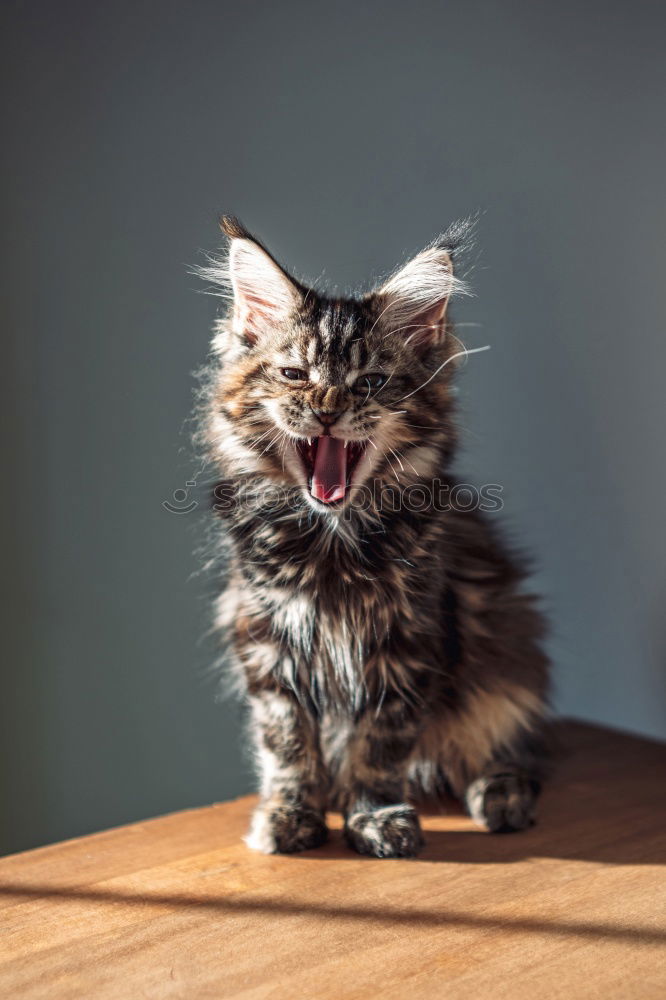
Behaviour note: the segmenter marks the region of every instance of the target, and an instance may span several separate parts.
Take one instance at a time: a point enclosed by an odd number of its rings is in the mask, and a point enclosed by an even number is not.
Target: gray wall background
[[[192,473],[183,423],[191,408],[192,372],[204,359],[215,302],[199,294],[184,266],[218,244],[216,212],[233,210],[300,274],[354,287],[415,251],[453,218],[481,209],[481,259],[473,279],[478,297],[459,310],[468,347],[491,343],[493,351],[470,358],[460,384],[466,428],[465,478],[504,485],[504,523],[537,558],[536,580],[552,618],[558,710],[651,735],[666,735],[664,466],[665,252],[664,7],[656,3],[412,2],[118,2],[5,2],[3,167],[5,448],[2,728],[3,850],[15,850],[243,792],[251,781],[239,744],[240,711],[217,699],[208,668],[206,585],[195,577],[199,517],[171,515],[160,506]]]

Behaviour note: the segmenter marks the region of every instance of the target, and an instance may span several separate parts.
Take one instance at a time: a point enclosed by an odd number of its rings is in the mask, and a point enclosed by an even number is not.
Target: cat
[[[522,586],[525,573],[480,513],[437,502],[435,492],[455,485],[450,469],[456,443],[453,363],[461,351],[447,310],[451,296],[466,289],[453,269],[468,238],[469,224],[455,224],[368,295],[343,298],[325,296],[293,278],[236,218],[222,217],[229,252],[199,271],[232,304],[214,330],[211,365],[201,408],[200,435],[207,457],[220,471],[215,505],[228,557],[225,586],[216,603],[216,623],[230,643],[231,668],[249,706],[251,734],[260,778],[260,798],[245,842],[265,853],[289,853],[317,847],[327,839],[326,811],[334,807],[343,813],[345,839],[355,851],[380,858],[414,857],[424,844],[416,807],[421,798],[448,791],[462,800],[473,819],[493,832],[523,830],[532,823],[544,768],[549,664],[541,646],[545,621]]]

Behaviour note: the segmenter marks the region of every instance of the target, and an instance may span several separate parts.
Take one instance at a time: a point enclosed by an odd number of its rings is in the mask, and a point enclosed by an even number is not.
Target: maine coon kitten
[[[221,472],[216,505],[228,545],[229,577],[219,600],[218,624],[230,637],[233,665],[251,709],[251,728],[261,780],[261,798],[246,842],[264,852],[293,852],[317,846],[327,838],[326,808],[342,809],[347,841],[357,851],[379,857],[414,856],[423,844],[415,803],[420,795],[448,789],[464,800],[472,817],[492,831],[521,830],[532,823],[542,761],[540,736],[546,705],[548,663],[539,645],[543,621],[520,587],[523,575],[478,512],[462,512],[441,501],[451,483],[449,468],[456,441],[451,383],[460,347],[447,314],[448,298],[463,287],[452,271],[467,228],[458,223],[373,292],[358,298],[328,298],[294,280],[236,220],[224,217],[221,228],[229,239],[228,259],[203,269],[204,277],[232,293],[233,307],[215,329],[211,375],[201,430],[208,456]]]

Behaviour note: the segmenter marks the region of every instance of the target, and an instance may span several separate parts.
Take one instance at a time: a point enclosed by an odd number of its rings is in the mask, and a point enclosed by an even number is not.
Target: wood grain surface
[[[491,836],[456,811],[424,816],[427,846],[420,859],[384,861],[357,857],[342,844],[339,816],[328,846],[290,858],[250,853],[241,840],[254,799],[248,798],[156,819],[0,860],[0,995],[4,998],[129,998],[243,998],[247,1000],[318,998],[445,998],[449,1000],[585,998],[661,1000],[666,996],[666,746],[572,722],[561,727],[561,756],[542,800],[538,825],[526,833]]]

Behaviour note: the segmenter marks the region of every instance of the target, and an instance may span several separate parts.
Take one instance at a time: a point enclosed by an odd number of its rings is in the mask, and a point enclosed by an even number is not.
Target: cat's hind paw
[[[380,858],[403,858],[416,857],[424,843],[417,814],[413,808],[405,804],[400,804],[361,812],[352,813],[347,817],[345,825],[345,836],[350,846],[359,853]]]
[[[267,854],[278,853],[288,854],[315,848],[320,846],[327,840],[328,832],[323,814],[313,809],[298,808],[283,806],[273,808],[260,805],[254,812],[249,830],[244,842],[251,848]]]
[[[538,785],[527,777],[512,773],[507,773],[478,778],[468,788],[465,797],[467,807],[472,818],[493,833],[501,833],[518,831],[526,829],[533,825],[538,791]]]

